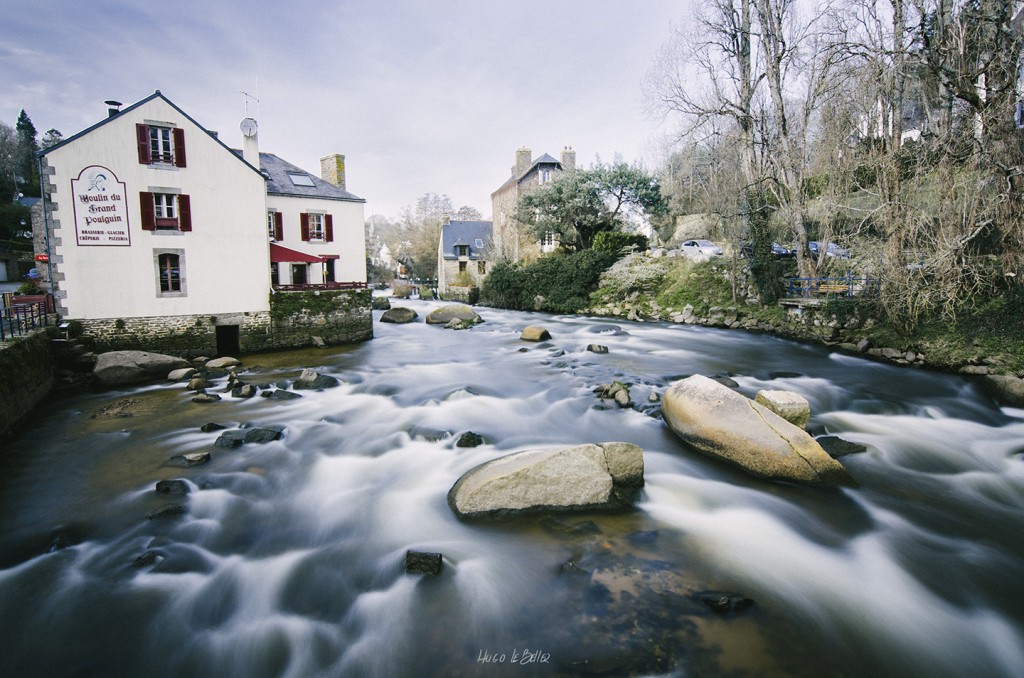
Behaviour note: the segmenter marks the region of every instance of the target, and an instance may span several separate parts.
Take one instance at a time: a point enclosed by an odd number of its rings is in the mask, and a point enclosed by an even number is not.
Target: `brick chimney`
[[[344,190],[346,189],[345,163],[345,155],[335,153],[324,157],[320,159],[321,169],[321,178],[326,181]]]
[[[561,155],[561,160],[562,170],[569,171],[576,169],[576,153],[570,145],[563,148]]]
[[[519,176],[525,173],[530,168],[532,160],[532,153],[530,149],[525,147],[521,147],[516,151],[515,162],[514,175]]]

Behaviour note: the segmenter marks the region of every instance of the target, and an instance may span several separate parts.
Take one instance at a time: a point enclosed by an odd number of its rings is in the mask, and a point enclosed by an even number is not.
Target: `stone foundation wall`
[[[5,435],[23,420],[29,413],[50,391],[54,383],[56,371],[55,362],[49,349],[48,338],[45,330],[39,330],[17,341],[5,342],[0,348],[0,435]]]
[[[158,316],[134,318],[77,320],[81,327],[81,337],[91,350],[98,352],[118,350],[140,350],[186,357],[217,355],[217,327],[232,326],[239,327],[239,345],[241,353],[251,353],[269,350],[297,348],[318,343],[316,337],[326,345],[352,343],[372,338],[372,318],[370,306],[370,290],[325,291],[318,292],[280,292],[271,296],[271,311],[210,315]]]

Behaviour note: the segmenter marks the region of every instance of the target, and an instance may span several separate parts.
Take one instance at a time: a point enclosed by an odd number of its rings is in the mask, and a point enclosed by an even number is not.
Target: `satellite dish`
[[[241,120],[240,125],[240,130],[245,137],[254,137],[257,131],[257,123],[255,119],[247,117]]]

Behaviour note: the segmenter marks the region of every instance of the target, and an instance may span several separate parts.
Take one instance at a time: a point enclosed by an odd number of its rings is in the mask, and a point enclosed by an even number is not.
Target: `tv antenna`
[[[256,114],[258,118],[258,105],[260,101],[258,97],[258,81],[257,79],[256,87],[257,95],[248,94],[250,93],[244,91],[240,91],[241,94],[243,94],[243,100],[245,115],[245,117],[250,117],[249,114],[248,107],[250,100],[256,103]]]

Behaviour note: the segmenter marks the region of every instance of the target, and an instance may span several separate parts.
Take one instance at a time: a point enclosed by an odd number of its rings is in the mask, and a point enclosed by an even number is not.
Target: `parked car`
[[[826,245],[825,256],[830,257],[848,259],[851,257],[850,251],[830,242]],[[808,244],[812,257],[817,258],[819,255],[821,243],[817,241],[811,241]]]
[[[685,254],[689,256],[723,256],[723,251],[719,246],[708,240],[687,240],[680,245],[680,250]]]
[[[776,242],[772,242],[771,247],[771,255],[776,258],[788,258],[795,257],[796,253],[795,249],[791,249],[783,246]],[[750,242],[743,242],[741,248],[741,255],[747,258],[752,258],[753,252],[753,244]]]

